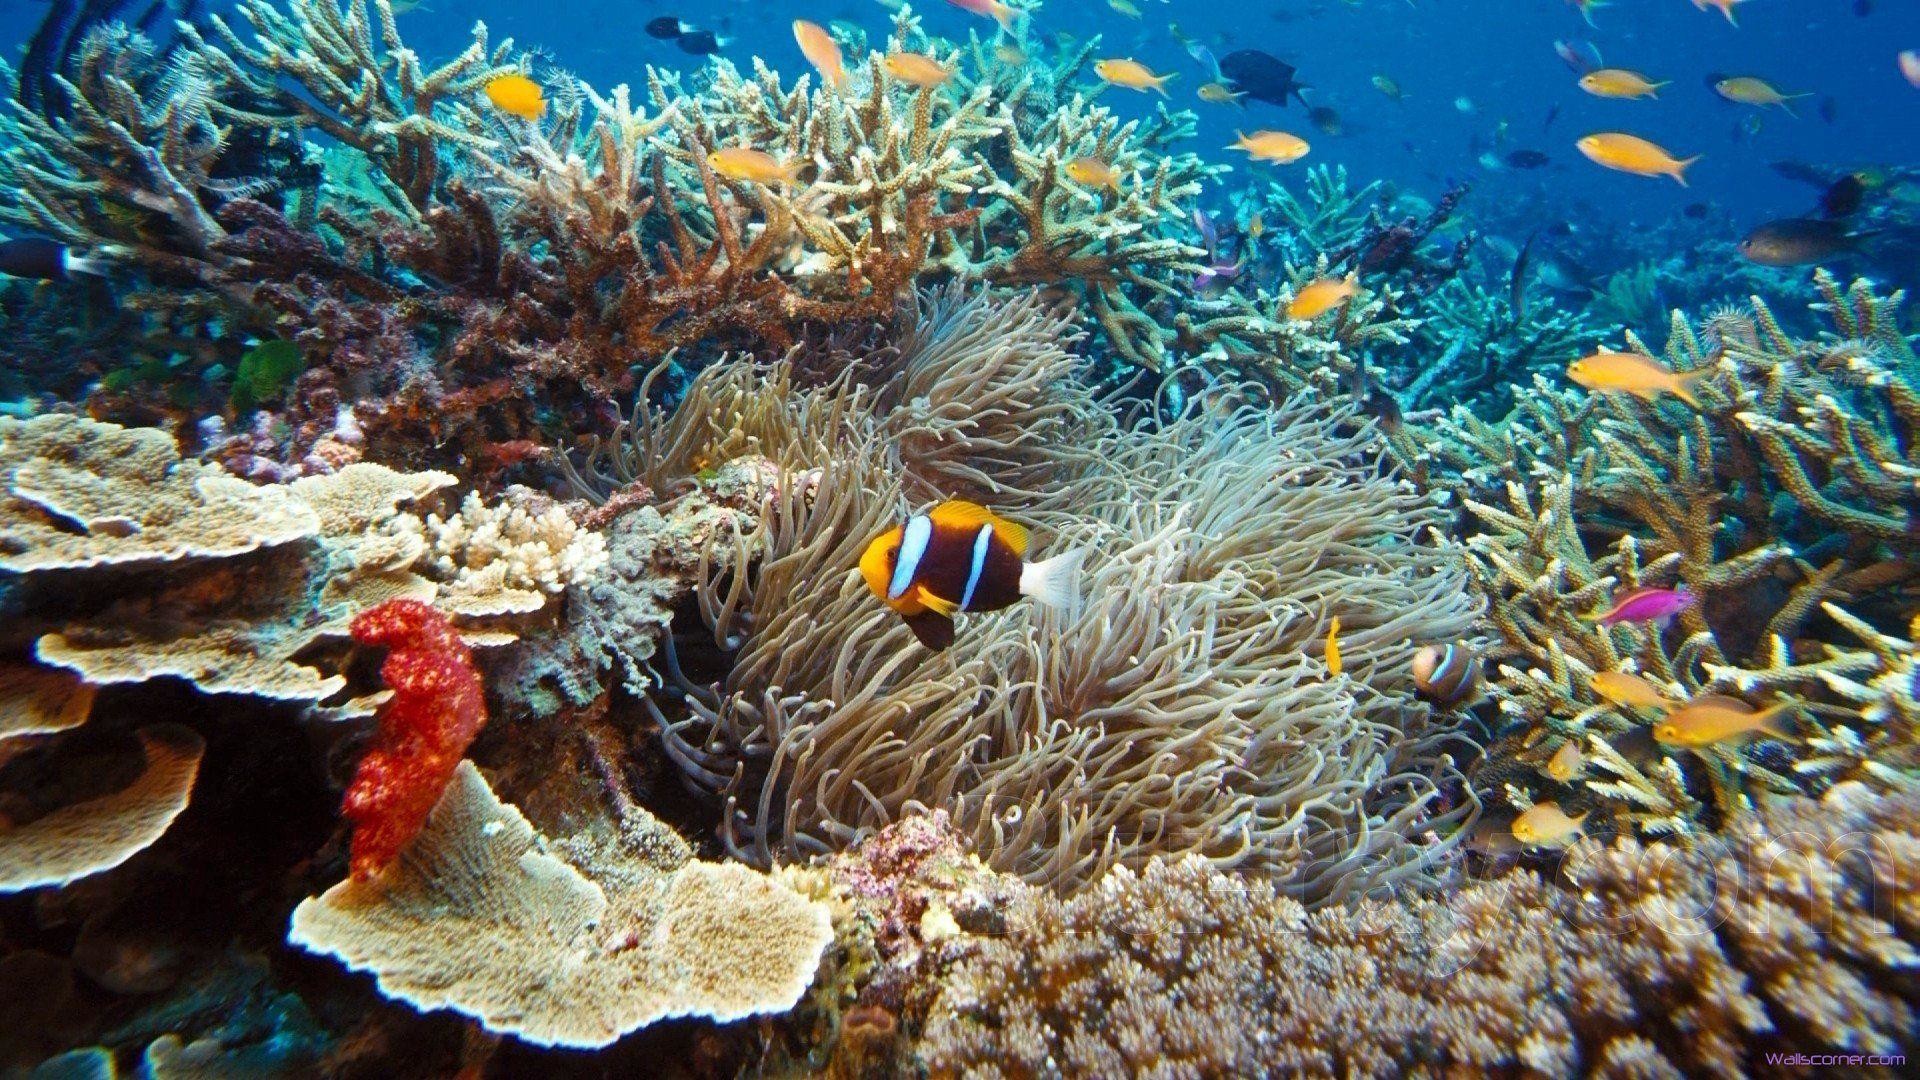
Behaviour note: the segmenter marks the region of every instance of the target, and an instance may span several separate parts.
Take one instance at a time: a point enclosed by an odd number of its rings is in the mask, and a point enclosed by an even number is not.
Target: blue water
[[[1229,184],[1248,178],[1238,155],[1221,152],[1236,127],[1287,127],[1315,142],[1311,161],[1346,165],[1355,176],[1429,193],[1458,178],[1476,184],[1472,207],[1520,199],[1598,229],[1653,225],[1688,203],[1707,199],[1730,212],[1729,238],[1756,221],[1806,211],[1811,192],[1767,167],[1780,159],[1835,165],[1920,165],[1920,94],[1896,70],[1897,51],[1920,46],[1920,2],[1870,0],[1861,16],[1855,0],[1755,0],[1739,5],[1739,28],[1685,0],[1618,0],[1595,11],[1591,28],[1568,0],[1262,0],[1241,4],[1140,0],[1141,19],[1129,19],[1100,0],[1054,1],[1034,13],[1032,34],[1103,35],[1102,55],[1133,56],[1157,71],[1175,71],[1171,102],[1201,114],[1199,147],[1237,165]],[[892,14],[875,0],[776,2],[582,0],[556,5],[483,0],[432,0],[400,18],[408,43],[430,60],[458,51],[473,20],[552,54],[554,63],[598,85],[640,81],[647,64],[687,70],[703,62],[642,31],[647,21],[665,14],[717,30],[724,21],[735,41],[723,54],[744,66],[755,54],[789,77],[807,69],[788,28],[792,18],[858,23],[878,38]],[[1166,30],[1169,21],[1222,56],[1237,48],[1264,48],[1299,68],[1313,103],[1336,109],[1348,134],[1331,138],[1313,131],[1298,103],[1284,110],[1254,101],[1244,111],[1199,101],[1193,94],[1206,75]],[[1605,172],[1579,156],[1572,142],[1588,132],[1610,128],[1643,135],[1681,156],[1705,155],[1689,174],[1691,187]],[[1591,39],[1608,63],[1674,81],[1655,101],[1607,101],[1581,93],[1552,43],[1576,37]],[[1798,119],[1768,108],[1751,135],[1740,126],[1755,110],[1721,100],[1703,82],[1711,72],[1758,75],[1785,91],[1816,94],[1796,103]],[[0,46],[14,54],[46,7],[40,0],[5,0],[0,5]],[[957,38],[993,24],[940,0],[917,5],[929,29]],[[1553,163],[1536,171],[1490,171],[1475,159],[1484,151],[1541,150]],[[1106,101],[1125,115],[1151,116],[1157,96],[1108,90]],[[1399,83],[1404,99],[1392,102],[1370,83],[1380,73]],[[1823,99],[1831,99],[1831,122],[1818,115]],[[1542,128],[1554,105],[1561,114]]]

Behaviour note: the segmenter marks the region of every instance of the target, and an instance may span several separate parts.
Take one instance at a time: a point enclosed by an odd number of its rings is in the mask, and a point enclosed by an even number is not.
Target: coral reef
[[[702,1016],[723,1021],[790,1008],[806,989],[832,933],[826,908],[741,865],[695,862],[683,841],[643,812],[596,835],[585,832],[553,841],[540,836],[515,808],[498,800],[474,766],[462,762],[423,831],[402,852],[392,872],[368,883],[352,878],[295,909],[288,940],[376,974],[384,992],[423,1009],[453,1008],[476,1018],[487,1028],[547,1046],[597,1047],[670,1016]]]
[[[1920,924],[1902,898],[1912,886],[1915,803],[1842,784],[1820,801],[1791,799],[1698,848],[1591,845],[1568,853],[1566,890],[1529,871],[1466,886],[1442,898],[1406,898],[1310,912],[1264,883],[1224,874],[1196,857],[1113,870],[1084,894],[1067,901],[1030,889],[985,921],[964,905],[956,908],[965,937],[940,947],[939,973],[916,1051],[934,1076],[1324,1074],[1379,1076],[1515,1070],[1559,1074],[1588,1070],[1639,1075],[1739,1074],[1757,1066],[1764,1048],[1840,1053],[1899,1053],[1920,1000],[1904,973],[1920,960]]]
[[[379,709],[377,735],[357,766],[343,804],[342,815],[353,824],[352,867],[354,879],[366,880],[388,865],[423,826],[462,757],[486,719],[482,684],[469,651],[445,614],[418,600],[394,599],[358,613],[349,629],[358,644],[387,648],[380,675],[392,695]]]

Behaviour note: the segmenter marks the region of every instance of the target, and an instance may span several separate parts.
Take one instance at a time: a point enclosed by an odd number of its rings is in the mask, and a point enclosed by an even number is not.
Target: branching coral
[[[468,649],[443,613],[417,600],[391,600],[357,614],[350,628],[355,642],[388,649],[380,674],[393,695],[380,709],[378,734],[358,765],[343,804],[343,815],[354,824],[351,867],[355,879],[366,880],[388,866],[425,823],[462,757],[487,718],[482,684]]]
[[[1589,846],[1569,854],[1565,867],[1577,895],[1528,872],[1464,887],[1448,897],[1377,900],[1310,913],[1264,884],[1222,874],[1197,859],[1150,863],[1139,875],[1120,867],[1073,901],[1030,892],[985,920],[963,906],[961,924],[975,934],[941,946],[945,967],[917,1049],[933,1076],[1290,1074],[1441,1075],[1464,1071],[1625,1072],[1641,1075],[1744,1072],[1764,1049],[1895,1054],[1911,1032],[1916,996],[1904,973],[1920,960],[1920,922],[1903,898],[1913,886],[1914,800],[1883,799],[1848,784],[1818,803],[1794,798],[1700,849]]]
[[[390,872],[372,881],[349,879],[295,909],[289,941],[376,974],[384,992],[424,1010],[451,1008],[475,1017],[487,1028],[545,1046],[599,1047],[664,1018],[695,1015],[723,1021],[790,1008],[806,989],[832,933],[826,908],[743,866],[692,861],[687,844],[642,810],[628,821],[552,841],[540,835],[514,807],[498,800],[472,764],[462,762],[429,820]]]
[[[660,462],[705,460],[732,447],[764,454],[790,474],[818,472],[772,502],[729,566],[701,592],[702,612],[721,647],[735,651],[727,678],[712,688],[682,684],[688,712],[666,720],[667,747],[697,785],[728,799],[724,836],[732,849],[757,860],[840,847],[918,803],[948,807],[992,864],[1037,879],[1080,884],[1114,863],[1188,850],[1272,870],[1305,896],[1340,894],[1418,868],[1427,852],[1415,844],[1445,765],[1411,696],[1409,644],[1461,635],[1474,615],[1446,549],[1419,546],[1434,517],[1426,502],[1368,462],[1372,436],[1341,411],[1303,400],[1272,414],[1213,402],[1161,433],[1117,430],[1079,389],[1033,376],[1067,370],[1056,323],[1038,308],[978,298],[946,311],[888,371],[859,370],[858,377],[918,387],[913,400],[890,409],[847,380],[796,396],[783,364],[762,375],[739,365],[704,372],[677,413],[640,440]],[[983,486],[1008,510],[1049,526],[1048,549],[1091,548],[1085,610],[1072,620],[1046,619],[1025,608],[968,621],[954,650],[930,655],[849,573],[867,540],[893,522],[910,498]],[[975,423],[970,411],[983,367],[1000,385],[1027,388]],[[1347,676],[1328,680],[1318,652],[1332,616],[1342,617]],[[947,336],[980,344],[970,363],[933,344]],[[926,459],[897,455],[900,445],[944,446]],[[1031,431],[1077,433],[1065,444],[1026,439]],[[943,473],[965,460],[974,474]]]
[[[1720,817],[1742,814],[1750,787],[1792,789],[1794,772],[1812,783],[1862,773],[1868,741],[1886,753],[1884,768],[1909,758],[1898,743],[1906,729],[1865,715],[1850,679],[1895,654],[1874,636],[1906,630],[1916,552],[1907,508],[1915,499],[1913,350],[1896,329],[1899,294],[1880,299],[1863,283],[1844,290],[1824,272],[1818,276],[1836,332],[1811,341],[1790,338],[1763,303],[1715,315],[1699,332],[1676,317],[1665,355],[1675,369],[1712,368],[1701,410],[1560,391],[1541,379],[1508,420],[1496,426],[1457,409],[1436,440],[1405,434],[1397,444],[1416,470],[1452,487],[1481,526],[1470,542],[1476,580],[1489,599],[1489,618],[1513,660],[1498,689],[1502,710],[1521,730],[1491,753],[1497,766],[1484,782],[1601,801],[1648,830],[1696,828],[1698,802],[1709,790]],[[1764,703],[1788,693],[1811,703],[1799,713],[1809,744],[1765,752],[1725,742],[1670,758],[1643,746],[1600,755],[1602,776],[1568,791],[1530,774],[1570,739],[1596,751],[1595,738],[1644,742],[1651,715],[1605,704],[1587,685],[1594,672],[1635,670],[1679,697],[1705,692],[1737,693]],[[1616,589],[1679,583],[1701,598],[1669,633],[1648,626],[1599,627],[1588,618]],[[1884,660],[1867,661],[1855,651],[1863,636]]]

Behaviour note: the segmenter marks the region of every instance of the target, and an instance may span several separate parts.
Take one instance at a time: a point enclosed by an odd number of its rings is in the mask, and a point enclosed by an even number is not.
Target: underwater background
[[[1920,1007],[1920,326],[1920,9],[1912,0],[1011,0],[517,4],[444,0],[0,0],[0,1077],[970,1076],[1906,1075]]]

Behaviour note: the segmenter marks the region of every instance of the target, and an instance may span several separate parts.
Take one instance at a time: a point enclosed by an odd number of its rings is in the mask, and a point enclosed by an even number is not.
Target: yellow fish
[[[1511,829],[1512,835],[1524,845],[1532,847],[1564,847],[1582,834],[1583,823],[1589,815],[1585,812],[1576,818],[1568,817],[1555,802],[1550,801],[1537,804],[1514,819]]]
[[[1604,671],[1593,674],[1589,685],[1602,697],[1612,704],[1635,708],[1653,708],[1667,710],[1677,707],[1678,703],[1670,698],[1654,684],[1641,676],[1621,671]]]
[[[1341,624],[1337,614],[1331,621],[1325,643],[1325,660],[1330,676],[1339,676],[1344,668],[1338,641]]]
[[[1246,231],[1250,239],[1257,240],[1264,234],[1265,228],[1264,218],[1261,212],[1256,211],[1249,218]],[[1920,636],[1919,631],[1916,636]]]
[[[1106,162],[1096,157],[1088,156],[1081,156],[1072,159],[1065,163],[1064,170],[1071,179],[1084,186],[1118,191],[1119,177],[1115,170]]]
[[[823,27],[805,20],[793,20],[792,27],[794,37],[803,55],[820,73],[824,82],[829,86],[837,89],[845,86],[846,78],[840,46]]]
[[[1243,150],[1255,159],[1281,164],[1289,164],[1305,157],[1311,148],[1305,140],[1285,132],[1262,130],[1250,135],[1236,131],[1237,141],[1227,148]]]
[[[1622,353],[1603,350],[1572,362],[1567,369],[1569,379],[1588,390],[1600,392],[1627,392],[1651,403],[1663,392],[1671,393],[1696,409],[1701,406],[1689,389],[1692,384],[1710,373],[1711,369],[1704,368],[1686,372],[1673,372],[1650,357],[1636,353]]]
[[[1201,99],[1210,103],[1242,105],[1240,99],[1246,96],[1246,92],[1236,92],[1223,82],[1210,82],[1198,87],[1197,94]]]
[[[1003,42],[995,46],[994,52],[997,59],[1003,64],[1014,67],[1026,66],[1028,57],[1024,50],[1017,45],[1009,42]]]
[[[543,115],[546,107],[541,86],[525,76],[518,74],[507,74],[496,77],[485,84],[484,92],[489,101],[500,111],[531,121],[536,121]]]
[[[1588,72],[1578,80],[1579,87],[1588,93],[1600,97],[1621,99],[1656,98],[1658,89],[1671,84],[1667,81],[1653,82],[1642,74],[1626,69],[1603,68]]]
[[[1110,84],[1139,91],[1151,89],[1166,97],[1164,84],[1177,76],[1173,74],[1157,76],[1146,66],[1132,59],[1116,58],[1097,61],[1093,68],[1099,77]]]
[[[894,52],[883,58],[882,65],[889,74],[900,81],[923,88],[940,86],[950,79],[953,72],[923,54],[908,52]]]
[[[1718,9],[1730,24],[1737,26],[1734,9],[1738,4],[1746,2],[1748,0],[1692,0],[1697,10],[1705,11],[1710,8]]]
[[[1338,306],[1358,293],[1357,278],[1350,273],[1346,278],[1321,278],[1303,286],[1287,306],[1287,317],[1298,320],[1312,320]]]
[[[1796,99],[1812,96],[1811,93],[1782,94],[1768,83],[1756,77],[1732,77],[1718,80],[1714,85],[1715,91],[1722,97],[1732,102],[1760,107],[1778,105],[1790,115],[1794,115],[1789,102]]]
[[[1671,712],[1654,730],[1654,740],[1664,745],[1691,748],[1705,747],[1728,739],[1740,739],[1757,735],[1790,740],[1794,736],[1773,721],[1774,717],[1799,705],[1798,701],[1790,699],[1781,701],[1763,710],[1757,710],[1745,701],[1725,695],[1710,694],[1694,698]]]
[[[767,154],[756,149],[736,147],[712,151],[706,160],[713,171],[727,178],[762,184],[795,183],[800,162],[791,161],[783,165]]]
[[[1580,776],[1584,768],[1584,755],[1577,739],[1570,739],[1554,754],[1547,764],[1546,771],[1551,778],[1562,783],[1566,783]]]
[[[1108,6],[1113,10],[1126,17],[1137,20],[1142,17],[1141,10],[1129,0],[1108,0]]]
[[[1649,141],[1623,133],[1596,133],[1581,138],[1576,145],[1586,157],[1607,168],[1647,177],[1666,175],[1686,187],[1685,169],[1701,159],[1698,155],[1684,159],[1676,159],[1665,149]]]

